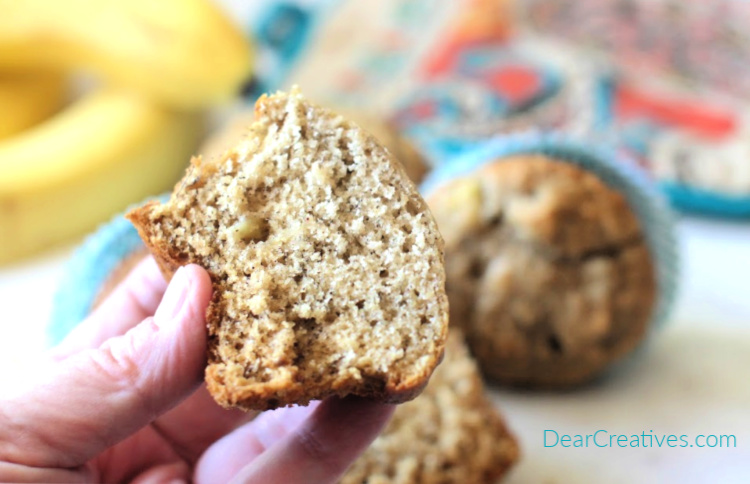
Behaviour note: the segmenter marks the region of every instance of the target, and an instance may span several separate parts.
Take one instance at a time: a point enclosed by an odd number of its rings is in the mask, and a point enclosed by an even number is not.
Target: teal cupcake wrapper
[[[66,266],[53,298],[52,309],[47,329],[47,335],[50,345],[55,345],[62,341],[91,311],[97,296],[105,283],[112,273],[127,257],[144,246],[135,228],[123,215],[119,214],[92,233],[74,253]],[[163,195],[157,198],[163,202],[169,195]]]
[[[729,218],[750,218],[750,195],[732,195],[688,186],[684,184],[668,182],[663,182],[659,185],[668,196],[673,206],[683,211]]]
[[[643,171],[618,153],[606,147],[593,146],[563,135],[528,132],[500,138],[496,138],[475,147],[452,160],[447,160],[438,168],[430,174],[421,186],[421,191],[425,196],[452,179],[468,174],[486,163],[519,154],[540,154],[576,165],[597,175],[604,183],[623,194],[642,226],[647,244],[655,261],[659,293],[656,307],[651,322],[651,327],[659,327],[667,320],[677,295],[679,270],[680,266],[674,216],[656,186]]]

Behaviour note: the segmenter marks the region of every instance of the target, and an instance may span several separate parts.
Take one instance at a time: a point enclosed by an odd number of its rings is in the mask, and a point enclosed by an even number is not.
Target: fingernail
[[[154,316],[154,321],[157,326],[161,327],[175,321],[180,312],[187,302],[190,291],[191,282],[182,266],[175,273]]]

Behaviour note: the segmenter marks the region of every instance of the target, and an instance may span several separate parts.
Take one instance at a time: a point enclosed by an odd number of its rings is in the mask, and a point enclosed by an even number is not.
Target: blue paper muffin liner
[[[490,140],[451,160],[447,160],[427,177],[421,186],[421,193],[426,196],[444,183],[472,172],[484,164],[518,154],[538,154],[573,164],[593,173],[609,186],[623,194],[639,221],[656,267],[657,283],[659,289],[657,303],[651,321],[652,328],[661,326],[668,317],[675,300],[678,287],[679,259],[674,216],[657,187],[642,170],[627,160],[620,154],[608,148],[590,145],[563,135],[528,132]]]
[[[95,300],[101,289],[114,270],[129,256],[144,246],[136,230],[130,222],[121,213],[103,225],[95,232],[89,235],[67,263],[57,289],[53,298],[52,309],[47,331],[47,335],[50,345],[56,345],[91,312]],[[168,193],[157,198],[162,201],[168,200]]]
[[[729,217],[744,218],[750,217],[750,195],[735,196],[718,192],[705,190],[692,187],[683,184],[664,182],[659,185],[668,196],[673,206],[683,211],[729,218]]]

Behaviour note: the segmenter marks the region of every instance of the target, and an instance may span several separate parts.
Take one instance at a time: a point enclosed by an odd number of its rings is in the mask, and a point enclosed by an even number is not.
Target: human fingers
[[[50,355],[54,360],[60,360],[85,349],[97,348],[109,338],[123,334],[146,318],[154,314],[168,285],[153,258],[149,256],[139,263],[103,303],[75,328],[71,332],[59,345],[51,350]]]
[[[202,483],[225,483],[230,481],[242,468],[269,448],[292,432],[311,415],[320,402],[312,402],[307,406],[287,407],[261,413],[249,424],[243,425],[210,446],[201,457],[196,467],[195,476],[195,482]]]
[[[185,462],[175,462],[173,463],[165,464],[154,467],[140,474],[130,481],[130,484],[146,484],[165,483],[174,484],[183,483],[187,484],[191,479],[191,473],[190,468]]]
[[[284,482],[290,484],[314,482],[323,484],[336,482],[351,464],[377,436],[390,417],[395,407],[354,397],[341,398],[331,398],[321,404],[302,422],[238,470],[231,482],[250,484],[273,482]],[[238,438],[234,443],[235,447],[256,450],[260,443],[257,434],[249,433],[238,434]],[[205,476],[196,473],[196,482],[202,482],[197,478]],[[211,479],[204,482],[216,482]]]
[[[166,283],[154,259],[149,256],[139,263],[109,297],[54,350],[54,356],[59,360],[84,349],[97,347],[109,338],[123,334],[145,318],[153,315],[166,287]],[[209,445],[238,426],[250,420],[254,414],[245,413],[238,410],[226,410],[215,403],[203,385],[201,388],[178,406],[156,420],[152,425],[174,448],[184,459],[193,462],[202,454]]]
[[[211,284],[208,274],[199,266],[188,266],[177,271],[153,318],[147,319],[123,335],[109,339],[100,348],[85,350],[54,365],[23,393],[0,403],[0,459],[15,463],[41,467],[76,467],[143,427],[190,395],[200,384],[205,363],[205,312],[211,296]]]
[[[30,468],[24,465],[0,461],[0,482],[15,483],[63,483],[74,484],[79,483],[83,484],[92,482],[94,476],[85,469],[81,468],[73,469],[49,468]]]
[[[238,427],[255,418],[256,412],[245,412],[235,409],[226,409],[218,405],[210,395],[204,384],[187,399],[175,408],[158,418],[152,423],[152,427],[168,442],[181,458],[192,463],[196,462],[209,446]]]

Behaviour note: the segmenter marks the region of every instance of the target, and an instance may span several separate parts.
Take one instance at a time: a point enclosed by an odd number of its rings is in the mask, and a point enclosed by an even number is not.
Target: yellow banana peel
[[[170,188],[181,176],[200,139],[204,118],[196,112],[176,112],[159,106],[141,97],[121,90],[103,88],[87,95],[47,121],[17,136],[0,141],[0,263],[4,263],[83,234],[132,203]]]
[[[249,42],[238,27],[210,0],[0,0],[0,69],[5,70],[21,68],[58,68],[90,71],[110,83],[141,92],[160,102],[181,108],[199,108],[230,99],[250,75],[251,57]]]
[[[66,78],[60,73],[42,72],[10,73],[2,72],[0,76],[0,140],[16,134],[35,125],[52,115],[63,107],[67,99],[68,92]]]

